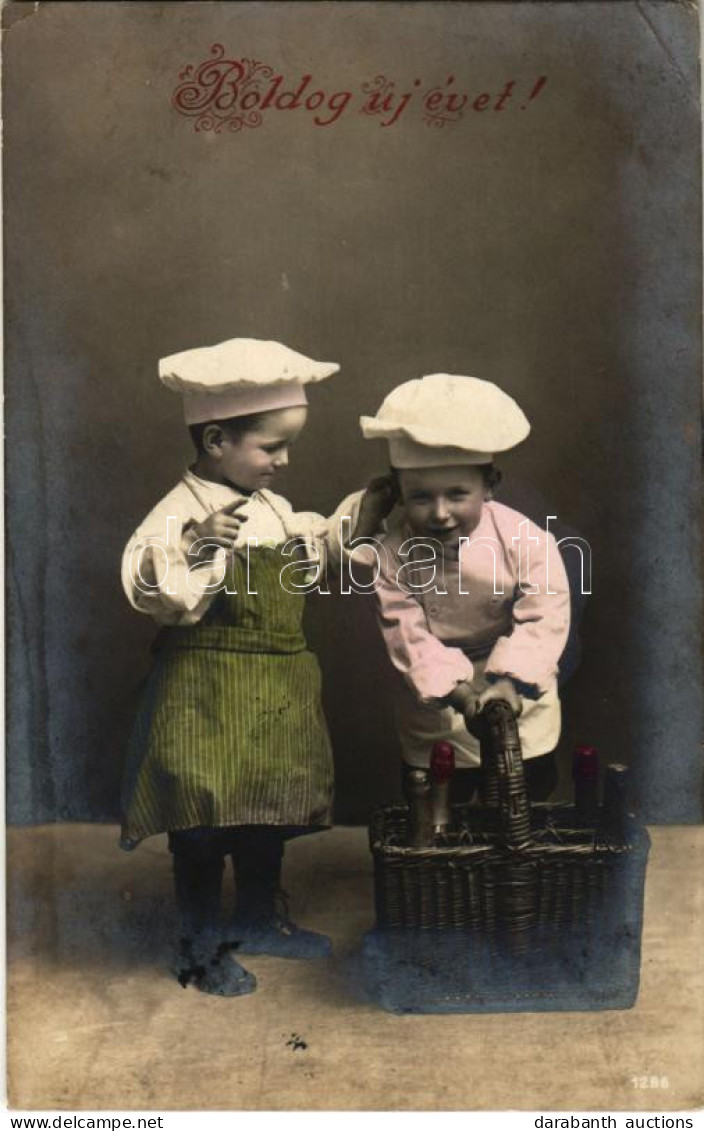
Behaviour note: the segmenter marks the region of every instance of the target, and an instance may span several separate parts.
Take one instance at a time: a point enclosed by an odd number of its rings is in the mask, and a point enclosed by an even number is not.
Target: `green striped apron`
[[[171,830],[251,824],[322,827],[331,824],[333,770],[331,749],[321,703],[321,679],[317,658],[308,650],[301,625],[305,596],[288,593],[280,583],[280,570],[288,563],[277,548],[262,547],[231,555],[226,591],[219,593],[198,625],[166,629],[142,698],[129,747],[123,790],[122,848],[131,849],[147,836]]]

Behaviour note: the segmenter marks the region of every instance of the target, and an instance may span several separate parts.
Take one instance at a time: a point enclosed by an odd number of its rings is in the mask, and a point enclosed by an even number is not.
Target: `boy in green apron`
[[[209,348],[192,350],[161,360],[159,374],[163,384],[183,395],[186,420],[198,453],[195,464],[146,518],[130,540],[123,556],[122,582],[132,607],[151,616],[162,628],[130,744],[124,782],[122,848],[131,849],[147,836],[168,832],[182,932],[178,978],[207,992],[231,996],[253,991],[256,979],[233,959],[231,951],[305,958],[328,955],[331,943],[325,936],[301,929],[289,919],[280,883],[285,839],[331,825],[333,769],[330,745],[320,699],[320,674],[316,658],[307,648],[301,625],[304,597],[281,579],[295,546],[306,546],[306,556],[334,566],[341,556],[338,514],[328,522],[315,514],[296,512],[268,486],[306,422],[306,384],[327,378],[340,368],[335,364],[316,362],[274,342],[238,338]],[[232,855],[236,877],[236,915],[225,940],[218,929],[224,856]],[[383,497],[369,492],[358,509],[355,534],[370,535],[379,524]]]

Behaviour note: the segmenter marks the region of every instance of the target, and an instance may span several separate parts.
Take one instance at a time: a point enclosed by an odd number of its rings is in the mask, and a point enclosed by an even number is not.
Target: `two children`
[[[168,832],[182,927],[179,979],[206,992],[232,996],[253,991],[256,982],[230,951],[313,958],[330,952],[329,939],[292,923],[282,899],[281,872],[285,840],[331,824],[332,758],[320,700],[320,672],[301,630],[303,596],[280,585],[281,571],[290,561],[291,539],[335,569],[348,550],[339,542],[340,516],[354,514],[354,540],[380,535],[393,495],[378,486],[343,503],[331,520],[298,512],[268,487],[307,420],[306,384],[332,376],[339,366],[313,361],[277,343],[235,339],[210,348],[175,355],[160,362],[160,380],[184,397],[185,415],[197,452],[196,463],[135,531],[123,557],[123,584],[131,604],[163,626],[130,746],[123,796],[123,848],[132,848],[150,834]],[[397,715],[406,763],[426,766],[433,743],[443,737],[453,742],[470,791],[479,761],[478,743],[466,729],[480,705],[492,696],[508,699],[520,717],[519,728],[528,765],[546,764],[559,736],[560,714],[555,677],[569,622],[569,593],[555,539],[491,497],[498,478],[492,455],[520,443],[530,429],[517,404],[494,386],[471,378],[435,375],[403,384],[386,399],[376,418],[361,418],[365,437],[386,437],[400,503],[389,516],[382,539],[386,560],[375,587],[380,623],[391,662],[399,673]],[[236,877],[236,918],[223,938],[219,922],[224,857],[232,855]],[[441,551],[445,584],[428,583],[427,542]],[[534,794],[550,792],[550,774],[544,771],[527,779]]]

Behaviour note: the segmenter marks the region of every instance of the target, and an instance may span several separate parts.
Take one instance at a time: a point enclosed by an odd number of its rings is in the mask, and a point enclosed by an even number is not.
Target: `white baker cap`
[[[496,453],[508,450],[524,440],[530,431],[529,422],[516,402],[493,383],[473,377],[438,373],[407,382],[394,389],[385,399],[375,417],[360,417],[360,425],[365,438],[383,438],[388,439],[392,466],[406,468],[490,463]]]
[[[277,342],[243,338],[235,338],[213,346],[193,349],[166,357],[159,362],[159,378],[165,386],[183,395],[186,424],[192,424],[307,404],[304,385],[327,378],[340,370],[336,363],[315,361]]]

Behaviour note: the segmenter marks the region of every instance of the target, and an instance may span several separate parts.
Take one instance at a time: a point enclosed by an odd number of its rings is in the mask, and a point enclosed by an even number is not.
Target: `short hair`
[[[208,421],[189,425],[188,430],[198,455],[204,453],[203,440],[204,430],[210,425],[216,425],[228,433],[229,438],[233,441],[241,439],[247,432],[255,431],[265,416],[265,413],[256,413],[247,415]]]
[[[467,465],[476,467],[482,474],[484,481],[486,487],[491,490],[498,486],[502,478],[500,470],[492,462],[484,464],[476,465]],[[398,469],[392,466],[390,470],[392,477],[398,486],[398,471],[404,469]]]
[[[499,485],[501,478],[501,472],[493,463],[478,465],[482,473],[486,487],[492,490]]]

